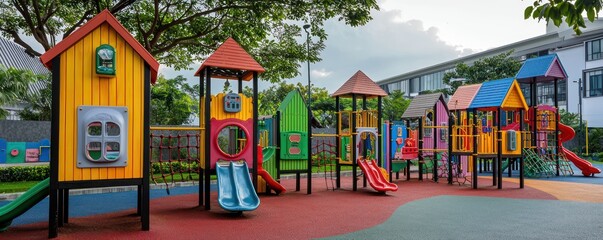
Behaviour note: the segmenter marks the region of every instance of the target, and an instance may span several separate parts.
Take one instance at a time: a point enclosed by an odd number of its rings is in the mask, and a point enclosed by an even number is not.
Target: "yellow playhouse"
[[[68,203],[69,189],[133,185],[138,186],[139,192],[137,202],[143,230],[149,230],[149,118],[150,84],[156,80],[159,64],[111,14],[108,10],[104,10],[40,57],[42,61],[52,72],[52,101],[50,198],[49,237],[56,237],[58,227],[68,222]]]

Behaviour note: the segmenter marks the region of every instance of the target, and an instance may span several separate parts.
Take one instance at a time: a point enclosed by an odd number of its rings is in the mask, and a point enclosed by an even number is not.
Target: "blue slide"
[[[221,161],[216,164],[218,195],[218,202],[222,208],[228,211],[238,212],[255,210],[259,206],[260,201],[253,185],[246,162],[241,163],[232,161],[230,162],[225,162]]]

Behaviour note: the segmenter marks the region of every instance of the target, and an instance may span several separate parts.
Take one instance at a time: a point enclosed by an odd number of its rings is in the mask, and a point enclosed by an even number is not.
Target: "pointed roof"
[[[349,97],[353,94],[362,95],[369,97],[387,96],[387,93],[381,88],[371,79],[365,74],[359,70],[336,91],[332,95],[332,97],[340,96],[341,97]]]
[[[512,108],[523,108],[527,111],[527,106],[519,85],[513,78],[504,78],[506,79],[493,80],[483,83],[468,109],[481,108],[499,107]]]
[[[238,79],[238,77],[242,75],[242,79],[247,81],[251,80],[253,76],[253,72],[263,73],[266,70],[251,56],[232,38],[229,38],[216,49],[216,51],[207,58],[193,76],[199,76],[204,69],[208,67],[214,67],[212,77],[216,78],[231,79]]]
[[[476,84],[459,86],[448,102],[448,106],[450,110],[463,110],[468,109],[478,92],[481,87],[481,82],[480,84]]]
[[[515,77],[518,81],[523,82],[527,81],[531,82],[535,77],[536,82],[540,82],[551,81],[557,79],[567,79],[567,74],[557,55],[555,54],[552,54],[544,56],[528,59],[525,61]]]
[[[307,112],[307,105],[299,89],[295,89],[291,91],[290,91],[282,101],[277,109],[277,111],[284,112],[289,105],[293,103],[294,98],[298,98],[300,99],[302,104],[303,104],[303,111],[301,112]],[[317,128],[321,128],[323,127],[313,113],[313,111],[309,111],[311,112],[312,127]]]
[[[105,9],[56,45],[41,56],[40,59],[45,66],[50,70],[52,67],[52,59],[53,59],[60,54],[65,51],[94,30],[104,23],[108,23],[144,60],[149,65],[151,72],[151,83],[155,83],[159,67],[159,63],[128,31],[110,12],[109,10]]]
[[[404,113],[403,112],[402,118],[416,118],[425,116],[426,110],[433,109],[436,105],[437,101],[442,101],[446,107],[443,93],[433,93],[431,94],[419,95],[413,98],[413,99]]]

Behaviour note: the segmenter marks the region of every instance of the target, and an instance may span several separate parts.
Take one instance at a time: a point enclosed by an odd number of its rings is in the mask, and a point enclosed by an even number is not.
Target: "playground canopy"
[[[367,98],[388,96],[388,94],[381,88],[371,79],[365,74],[359,70],[349,79],[336,91],[332,95],[332,97],[350,97],[355,94],[355,95],[366,96]]]
[[[433,93],[431,94],[419,95],[414,98],[402,116],[403,119],[410,118],[419,118],[425,116],[427,110],[434,109],[438,101],[441,101],[448,112],[448,109],[442,93]]]
[[[212,78],[233,79],[237,79],[249,81],[253,78],[253,72],[262,73],[266,70],[252,57],[232,38],[228,38],[223,44],[219,46],[214,53],[207,58],[193,76],[199,76],[204,69],[210,67],[215,67],[212,70]]]
[[[532,82],[532,80],[536,80],[536,82],[541,82],[552,81],[558,79],[567,79],[567,74],[560,61],[556,54],[547,55],[535,58],[527,59],[522,66],[518,72],[515,78],[520,82]]]
[[[500,107],[504,109],[523,109],[527,111],[528,107],[521,91],[519,84],[512,78],[504,78],[506,79],[493,80],[482,83],[481,87],[468,109],[475,109],[496,107]]]
[[[450,99],[448,103],[448,107],[450,111],[457,110],[464,110],[468,109],[481,87],[481,82],[480,84],[464,85],[457,88],[457,89]]]

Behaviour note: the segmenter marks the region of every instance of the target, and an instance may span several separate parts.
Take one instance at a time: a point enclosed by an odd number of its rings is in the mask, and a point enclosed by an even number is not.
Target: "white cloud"
[[[332,71],[328,71],[323,68],[321,69],[317,69],[311,70],[311,75],[312,77],[323,78],[330,76],[333,72]]]

